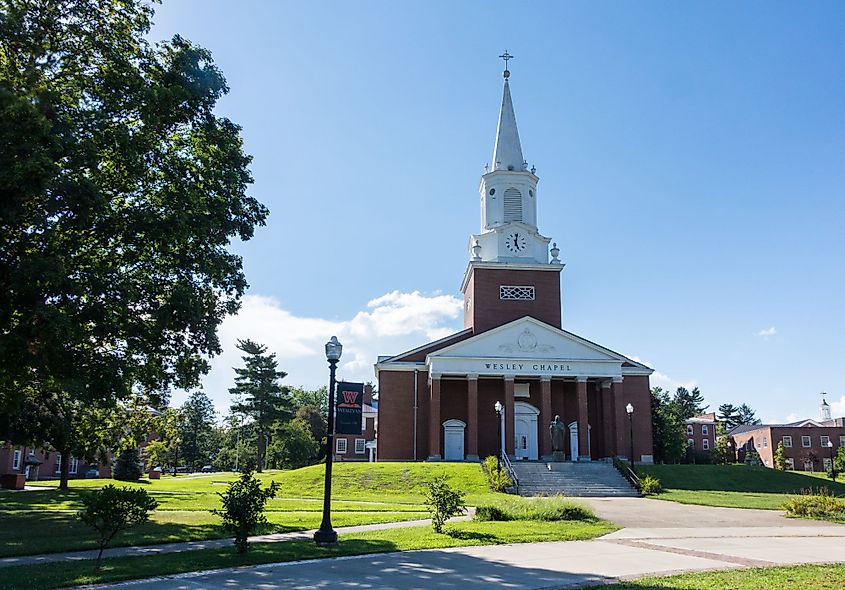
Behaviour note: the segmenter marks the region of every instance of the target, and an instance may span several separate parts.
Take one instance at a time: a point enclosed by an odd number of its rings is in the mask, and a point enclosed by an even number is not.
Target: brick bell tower
[[[464,295],[465,328],[473,328],[476,334],[525,316],[530,316],[561,329],[560,274],[564,266],[558,257],[560,252],[555,243],[549,250],[550,239],[540,234],[537,225],[537,186],[539,178],[523,158],[509,85],[508,60],[512,58],[506,51],[502,57],[505,61],[503,96],[492,161],[481,178],[479,189],[481,200],[481,233],[469,236],[470,261],[465,272],[461,289]]]

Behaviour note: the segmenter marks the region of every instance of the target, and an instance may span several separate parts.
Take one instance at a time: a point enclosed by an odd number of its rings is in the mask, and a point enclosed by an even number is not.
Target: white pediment
[[[575,335],[553,327],[530,317],[524,317],[461,342],[432,353],[428,357],[518,358],[541,359],[613,361],[622,362],[628,360],[623,356],[612,352]]]
[[[651,369],[626,357],[578,336],[527,316],[431,353],[425,359],[431,374],[459,374],[571,377],[620,377],[624,374],[651,374]]]

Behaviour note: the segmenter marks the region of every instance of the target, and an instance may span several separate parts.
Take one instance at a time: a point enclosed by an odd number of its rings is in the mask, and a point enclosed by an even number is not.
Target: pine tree
[[[738,425],[740,424],[739,419],[739,408],[730,403],[720,404],[718,408],[718,420],[724,423],[725,428],[728,432]]]
[[[274,353],[267,354],[267,347],[250,340],[238,340],[237,348],[247,354],[243,357],[245,368],[235,368],[236,376],[236,385],[228,391],[239,399],[231,407],[231,412],[242,414],[253,419],[258,439],[257,446],[257,464],[256,471],[261,472],[264,465],[269,436],[273,422],[290,420],[292,413],[288,390],[277,382],[288,374],[277,370],[278,365]]]
[[[702,414],[709,406],[703,404],[704,397],[696,386],[690,391],[683,387],[678,387],[674,396],[673,401],[676,406],[680,420],[684,421],[694,416]]]
[[[774,465],[776,469],[781,470],[786,470],[786,457],[784,444],[780,440],[776,449],[774,456]]]
[[[756,416],[755,411],[746,404],[744,402],[738,409],[738,425],[754,425],[762,423]]]
[[[215,412],[212,402],[204,392],[197,391],[192,393],[181,407],[181,419],[177,428],[181,440],[180,449],[185,464],[195,470],[201,469],[204,465],[209,464],[213,441],[213,430],[215,419]]]

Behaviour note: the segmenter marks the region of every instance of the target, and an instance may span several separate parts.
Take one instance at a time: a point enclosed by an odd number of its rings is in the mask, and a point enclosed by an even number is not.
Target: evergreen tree
[[[756,425],[762,423],[756,416],[755,411],[746,404],[744,403],[737,409],[738,419],[738,425]]]
[[[690,391],[683,387],[678,387],[674,396],[673,401],[677,410],[678,417],[682,422],[694,416],[702,414],[709,406],[703,405],[704,397],[696,386]]]
[[[262,471],[271,428],[275,422],[289,420],[292,414],[289,394],[287,388],[281,386],[278,382],[288,374],[277,370],[278,365],[274,353],[267,354],[267,347],[250,340],[238,340],[238,349],[246,353],[242,358],[245,364],[244,368],[235,368],[236,376],[236,385],[228,391],[238,399],[231,407],[231,411],[252,418],[256,430],[257,442],[256,471]]]
[[[781,440],[777,446],[774,456],[774,465],[775,469],[782,470],[786,470],[786,456],[784,444]]]
[[[143,473],[143,467],[140,458],[139,452],[136,447],[131,449],[127,449],[121,452],[115,462],[113,470],[114,479],[124,481],[138,481]]]
[[[724,423],[725,428],[728,432],[738,425],[740,425],[739,408],[729,403],[725,403],[720,405],[719,404],[717,417],[720,422]]]
[[[196,391],[191,394],[181,407],[181,419],[178,425],[179,438],[181,439],[180,448],[184,464],[195,470],[199,470],[205,465],[210,464],[213,442],[213,429],[215,421],[215,412],[212,402],[203,391]]]
[[[655,461],[663,463],[677,463],[684,457],[686,450],[686,439],[683,421],[679,417],[677,406],[671,398],[669,392],[658,386],[651,389],[651,408],[653,431],[653,438]]]

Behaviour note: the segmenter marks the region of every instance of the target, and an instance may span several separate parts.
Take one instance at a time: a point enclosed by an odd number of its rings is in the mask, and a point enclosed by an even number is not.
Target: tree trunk
[[[263,431],[259,431],[257,439],[257,448],[258,452],[256,470],[259,474],[263,471],[264,463],[264,459],[266,452],[266,439],[265,435]]]
[[[70,454],[66,449],[60,451],[61,455],[60,466],[60,480],[59,489],[64,490],[68,490],[69,472],[69,464]]]

